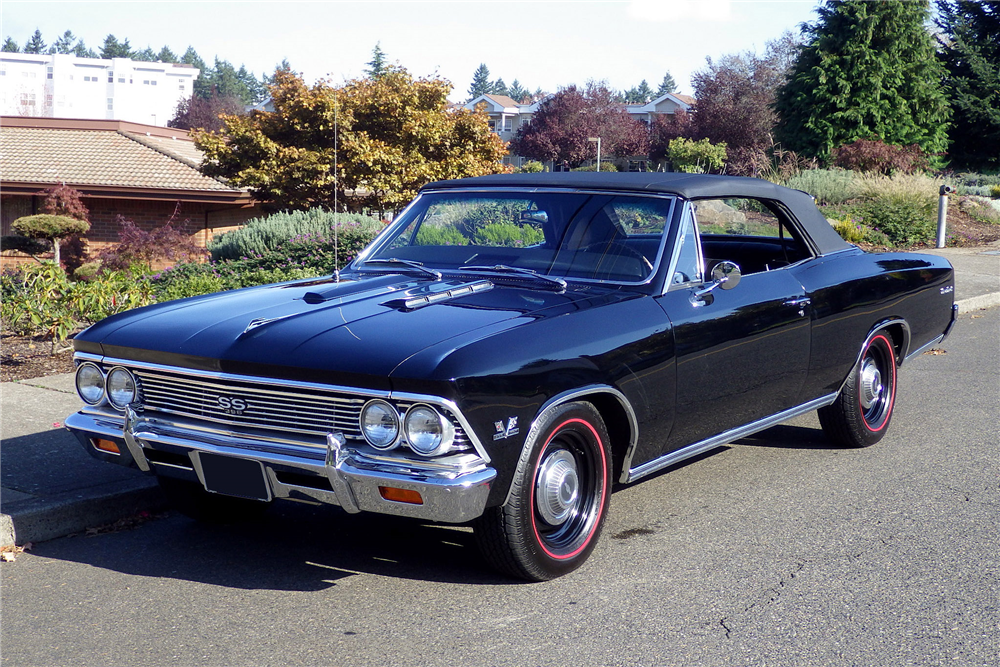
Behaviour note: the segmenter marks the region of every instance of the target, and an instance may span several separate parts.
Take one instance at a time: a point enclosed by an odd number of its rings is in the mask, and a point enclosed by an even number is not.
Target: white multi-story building
[[[66,54],[0,53],[0,115],[64,118],[122,120],[164,127],[174,115],[179,102],[192,96],[194,82],[201,72],[191,65],[137,61],[121,57],[109,60],[76,57]]]

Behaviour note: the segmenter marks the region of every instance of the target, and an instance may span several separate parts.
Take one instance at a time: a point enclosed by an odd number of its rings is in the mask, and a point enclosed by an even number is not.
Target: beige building
[[[69,54],[32,54],[3,52],[0,56],[0,115],[30,117],[121,120],[164,127],[173,116],[180,101],[191,97],[194,83],[201,71],[191,65],[139,61],[123,58],[107,60],[77,57]]]

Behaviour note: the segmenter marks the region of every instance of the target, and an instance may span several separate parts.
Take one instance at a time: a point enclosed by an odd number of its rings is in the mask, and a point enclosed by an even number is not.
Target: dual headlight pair
[[[127,406],[136,400],[138,393],[136,379],[128,369],[120,366],[112,368],[106,375],[97,365],[90,362],[85,362],[78,367],[76,373],[76,388],[79,395],[85,403],[97,406],[106,399],[114,408],[124,411]]]
[[[401,419],[398,409],[384,400],[374,399],[365,404],[360,415],[361,430],[367,442],[377,450],[390,450],[400,443],[402,437],[411,449],[422,456],[435,456],[449,451],[454,441],[455,429],[451,421],[434,408],[424,404],[417,404],[410,407]]]

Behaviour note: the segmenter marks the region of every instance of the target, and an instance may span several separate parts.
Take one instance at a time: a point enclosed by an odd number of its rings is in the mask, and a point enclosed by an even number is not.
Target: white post
[[[946,229],[948,201],[948,194],[955,191],[953,187],[946,185],[941,185],[939,192],[939,205],[937,229],[937,239],[936,248],[944,248],[946,243]]]
[[[590,142],[596,142],[597,146],[597,164],[596,171],[600,173],[601,149],[601,137],[591,137],[587,139]]]

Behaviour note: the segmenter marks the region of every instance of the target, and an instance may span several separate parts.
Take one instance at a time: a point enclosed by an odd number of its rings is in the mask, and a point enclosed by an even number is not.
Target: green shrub
[[[445,226],[425,223],[420,226],[416,239],[416,245],[454,246],[467,245],[469,241],[462,233],[452,226]]]
[[[707,138],[696,142],[692,140],[681,137],[671,140],[668,144],[667,155],[676,171],[688,173],[703,173],[713,170],[721,170],[725,163],[727,156],[726,143],[712,144]]]
[[[602,160],[600,166],[600,172],[614,173],[619,171],[618,167],[613,162]],[[594,164],[583,167],[575,168],[570,171],[577,172],[597,172],[597,165]]]
[[[856,244],[864,243],[879,246],[889,246],[891,244],[887,236],[882,232],[878,230],[857,222],[850,218],[831,221],[832,226],[843,239],[849,243]]]
[[[519,225],[507,223],[486,225],[477,230],[474,237],[474,242],[479,245],[514,247],[521,247],[544,242],[544,231],[529,225]]]
[[[989,187],[989,196],[993,199],[1000,199],[1000,185],[994,185]]]
[[[840,204],[859,196],[861,187],[856,176],[853,172],[839,169],[811,169],[803,171],[787,180],[785,185],[790,188],[806,192],[816,198],[817,204]]]
[[[368,243],[383,227],[382,222],[360,214],[335,213],[319,208],[303,211],[284,212],[250,220],[242,228],[225,233],[215,238],[208,245],[213,261],[238,259],[275,250],[283,243],[296,238],[324,239],[332,243],[334,238],[333,227],[337,224],[337,242],[341,245],[346,242],[356,245],[359,239],[367,239],[361,246],[350,251],[354,254]]]
[[[534,160],[530,160],[522,164],[522,166],[516,170],[519,173],[539,173],[544,171],[544,167],[542,163]]]

